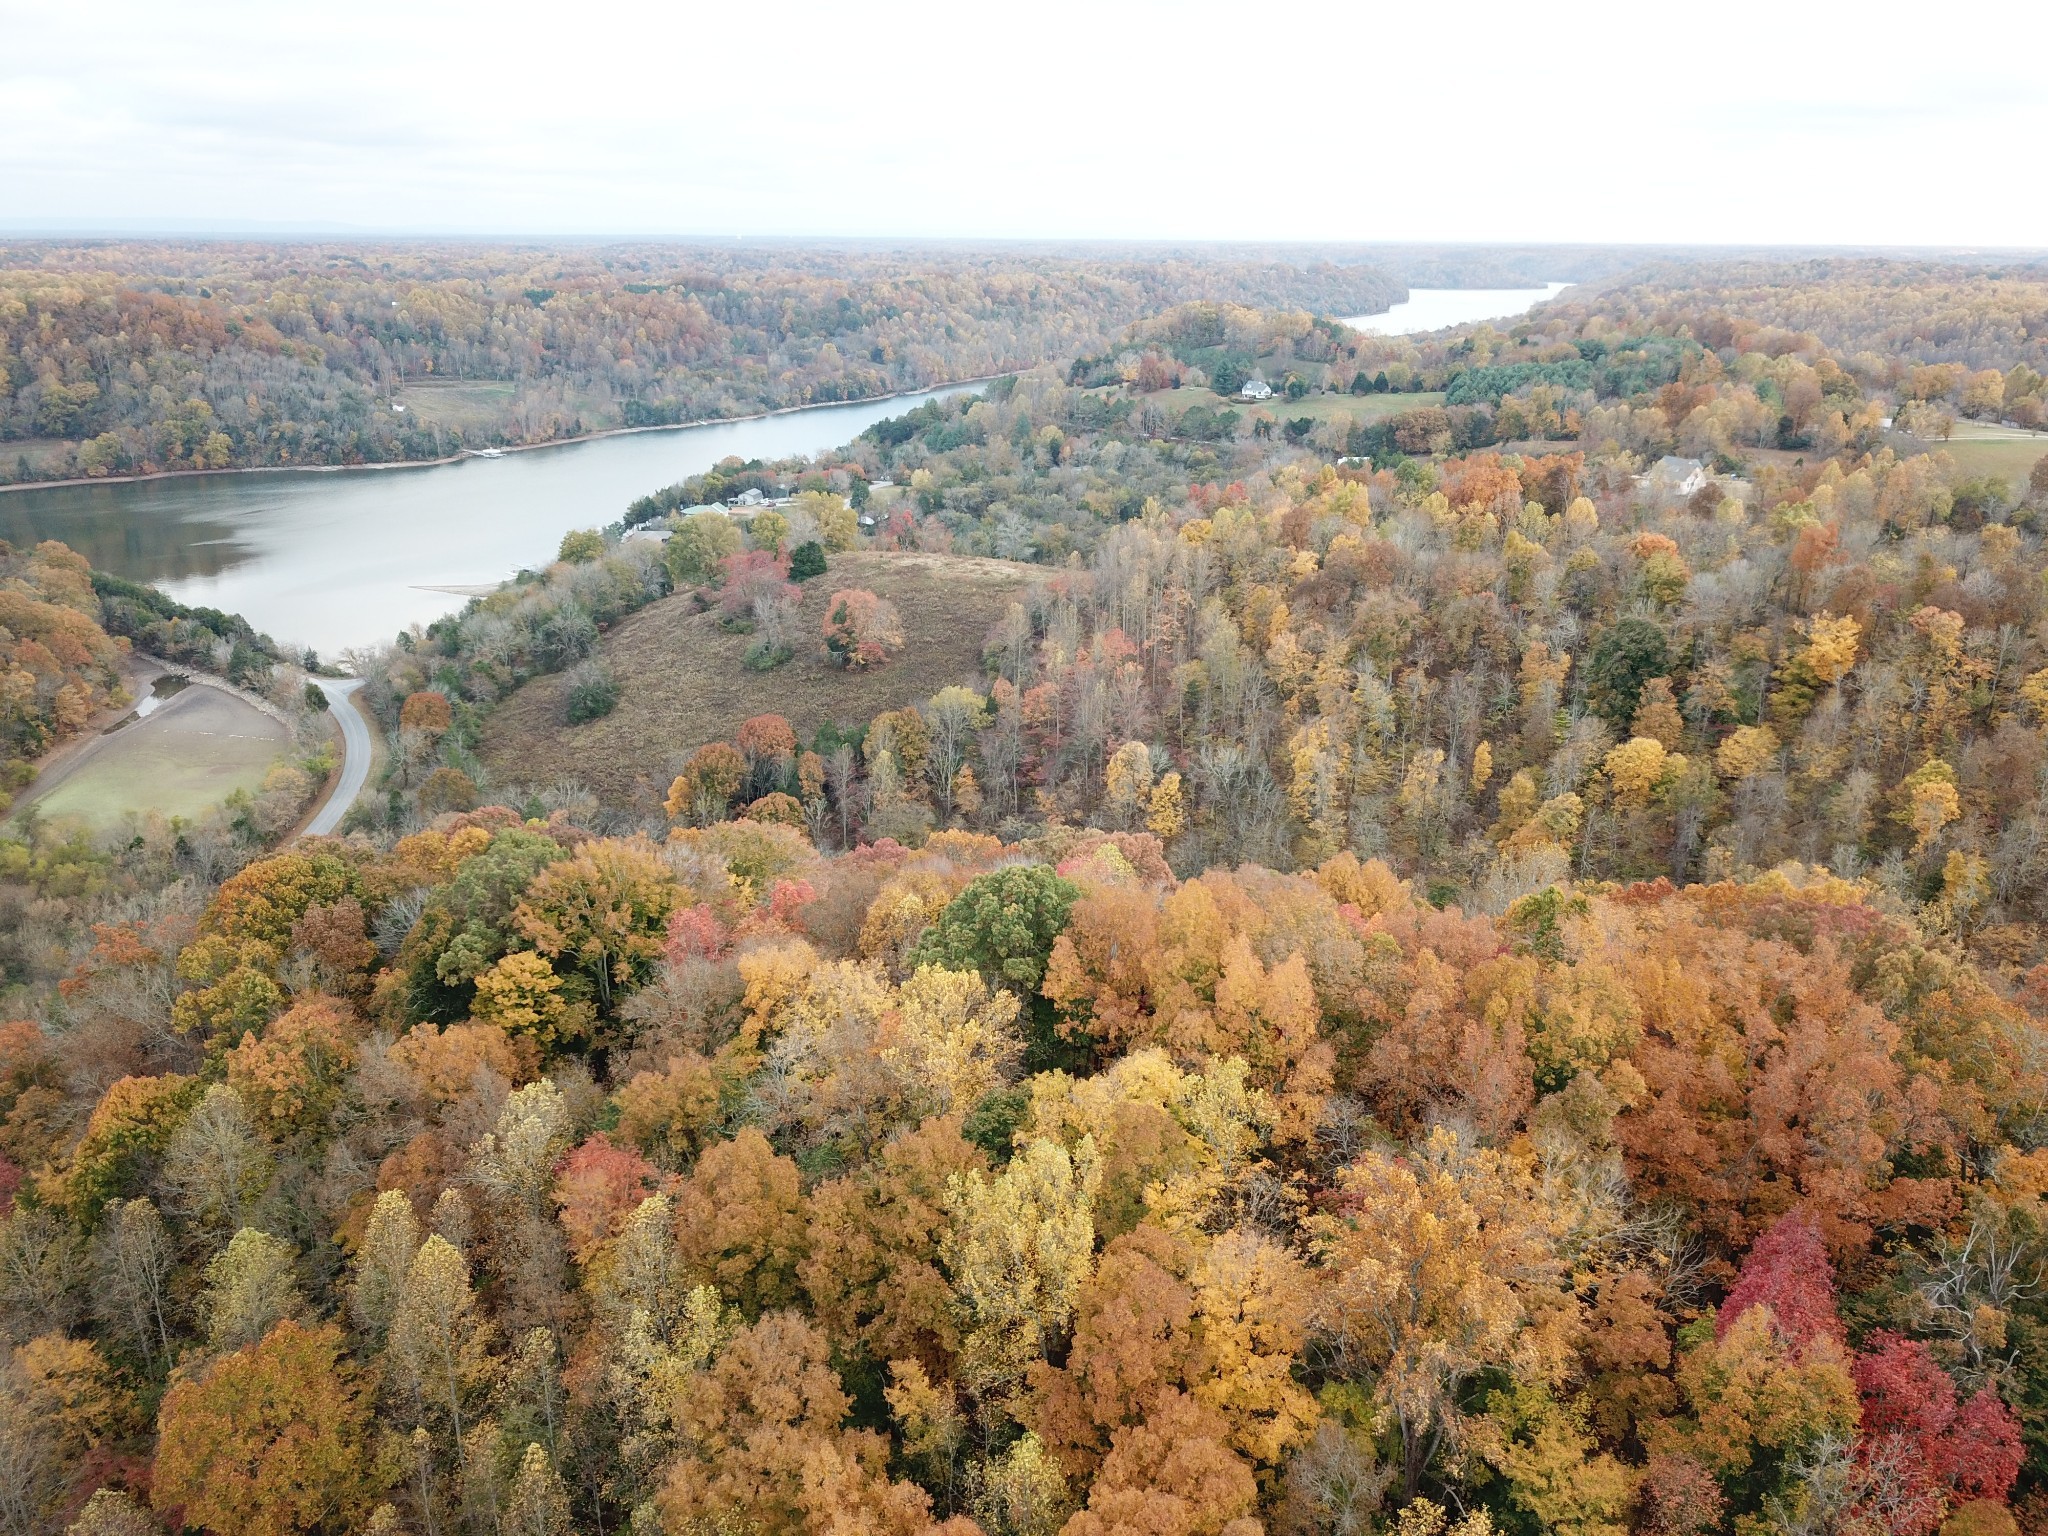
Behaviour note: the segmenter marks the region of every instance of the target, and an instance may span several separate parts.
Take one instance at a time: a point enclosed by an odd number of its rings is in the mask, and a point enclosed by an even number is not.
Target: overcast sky
[[[795,3],[791,0],[540,6],[416,0],[0,0],[0,227],[127,224],[544,235],[822,234],[966,237],[1952,244],[2048,246],[2041,152],[2048,121],[2048,2],[2000,0],[1946,10],[1747,0],[1705,5],[1376,4],[1376,0],[1251,0]]]

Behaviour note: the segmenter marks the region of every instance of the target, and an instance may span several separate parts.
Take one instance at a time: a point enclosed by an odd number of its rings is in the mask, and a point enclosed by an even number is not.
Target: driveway
[[[343,744],[342,774],[331,798],[305,827],[305,835],[323,835],[335,832],[367,782],[374,752],[369,728],[361,712],[355,707],[351,695],[362,685],[360,679],[320,679],[318,683],[329,699],[329,709],[340,728]]]

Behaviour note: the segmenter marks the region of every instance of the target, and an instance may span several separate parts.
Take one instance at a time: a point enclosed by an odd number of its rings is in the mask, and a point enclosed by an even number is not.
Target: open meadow
[[[1221,396],[1208,388],[1183,386],[1136,395],[1139,401],[1175,417],[1198,405],[1214,411],[1235,410],[1248,416],[1260,410],[1280,421],[1308,418],[1320,424],[1342,415],[1360,423],[1375,422],[1410,410],[1442,405],[1445,397],[1442,392],[1398,393],[1356,396],[1346,393],[1314,393],[1292,401],[1278,394],[1263,402],[1246,401],[1236,396]],[[1118,393],[1112,388],[1101,393]]]
[[[602,641],[601,654],[622,687],[612,714],[577,726],[566,725],[567,675],[555,674],[533,679],[490,713],[479,749],[485,766],[499,784],[543,785],[567,778],[582,782],[611,804],[656,803],[695,747],[732,736],[743,720],[766,711],[783,714],[805,741],[829,720],[851,729],[885,710],[921,701],[951,683],[982,685],[982,654],[987,633],[1042,569],[1005,561],[921,553],[855,552],[832,556],[830,571],[804,585],[796,658],[769,673],[750,670],[743,660],[753,637],[723,630],[713,612],[694,612],[688,596],[659,601],[622,622]],[[818,639],[832,592],[849,587],[870,589],[897,605],[906,647],[883,667],[851,673],[831,665]]]
[[[96,830],[119,825],[129,813],[199,818],[237,790],[255,791],[290,744],[286,726],[236,697],[211,687],[191,686],[171,697],[156,712],[115,727],[50,772],[28,801],[44,820],[78,819]]]
[[[2048,454],[2048,433],[1991,423],[1959,419],[1950,438],[1944,442],[1909,439],[1927,451],[1947,451],[1965,478],[2000,477],[2009,482],[2017,492],[2025,488],[2033,466]]]

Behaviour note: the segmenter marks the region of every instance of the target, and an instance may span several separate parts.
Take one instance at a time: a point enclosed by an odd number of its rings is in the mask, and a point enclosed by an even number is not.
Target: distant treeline
[[[25,242],[0,246],[0,441],[24,445],[0,456],[0,480],[210,468],[424,459],[483,444],[540,441],[608,427],[658,425],[813,403],[862,399],[1023,367],[1100,348],[1138,320],[1195,299],[1337,315],[1382,309],[1404,292],[1381,268],[1298,259],[949,251],[834,251],[812,248],[644,246],[562,249],[436,245]],[[512,387],[439,396],[429,386],[488,381]]]

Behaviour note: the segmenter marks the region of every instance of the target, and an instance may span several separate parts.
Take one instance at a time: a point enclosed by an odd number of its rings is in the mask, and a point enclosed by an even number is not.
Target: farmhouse
[[[1665,455],[1642,476],[1640,485],[1655,494],[1687,498],[1705,486],[1708,478],[1703,464],[1697,459]]]
[[[1258,378],[1246,381],[1239,392],[1241,399],[1248,401],[1263,401],[1272,398],[1273,391],[1270,385]]]

